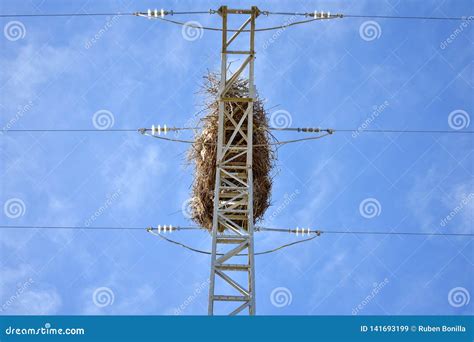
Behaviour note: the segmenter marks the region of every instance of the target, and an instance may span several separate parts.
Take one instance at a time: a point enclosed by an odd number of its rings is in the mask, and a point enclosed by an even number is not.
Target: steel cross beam
[[[253,104],[255,100],[254,71],[254,57],[255,20],[259,14],[258,8],[254,6],[249,10],[230,9],[223,5],[218,12],[222,19],[222,37],[221,68],[219,90],[218,134],[213,216],[211,266],[208,315],[216,314],[215,302],[234,302],[236,307],[228,311],[231,316],[248,310],[249,315],[255,315],[255,284],[253,194],[252,156],[253,148]],[[232,96],[229,92],[234,82],[241,77],[248,77],[248,95],[241,97]],[[228,37],[228,18],[231,14],[249,16],[232,36]],[[229,54],[246,56],[240,67],[233,72],[228,71],[227,58]],[[248,34],[248,50],[230,50],[230,45],[235,45],[237,40],[246,39]],[[233,117],[237,109],[243,115],[239,118]],[[245,279],[243,285],[239,277]]]

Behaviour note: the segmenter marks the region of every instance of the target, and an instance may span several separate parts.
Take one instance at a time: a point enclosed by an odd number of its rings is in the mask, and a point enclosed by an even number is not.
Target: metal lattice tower
[[[208,314],[215,315],[215,302],[233,302],[237,304],[235,309],[229,315],[235,315],[247,309],[250,315],[255,315],[255,275],[254,252],[253,191],[252,157],[253,147],[253,104],[255,100],[254,71],[254,55],[255,21],[260,12],[255,6],[248,10],[229,9],[223,5],[218,12],[222,19],[221,77],[219,87],[219,100],[217,153],[212,236],[212,250]],[[230,98],[228,92],[235,81],[248,72],[248,97]],[[244,15],[248,17],[234,34],[229,39],[227,24],[229,15]],[[232,73],[227,70],[227,55],[237,55],[246,56],[241,65]],[[238,37],[248,35],[249,50],[233,50],[228,48]],[[239,107],[244,113],[238,122],[229,109],[231,104]],[[243,275],[247,282],[246,286],[240,283],[237,278]],[[238,162],[245,158],[246,162]],[[224,252],[223,256],[217,253]],[[247,254],[239,257],[238,254]],[[218,232],[224,229],[224,233]]]

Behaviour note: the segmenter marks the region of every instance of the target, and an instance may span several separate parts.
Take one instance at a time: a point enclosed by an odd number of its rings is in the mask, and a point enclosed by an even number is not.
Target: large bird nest
[[[204,92],[209,96],[205,108],[206,115],[201,119],[202,129],[196,136],[189,153],[189,160],[195,164],[195,176],[192,191],[193,199],[190,204],[191,219],[202,227],[212,231],[214,190],[215,185],[218,126],[218,88],[219,84],[218,75],[210,73],[205,79]],[[271,142],[272,138],[268,130],[268,121],[262,100],[257,96],[256,100],[253,105],[253,187],[254,191],[253,196],[254,223],[261,219],[269,206],[272,181],[270,173],[274,164],[274,153]],[[248,79],[238,79],[233,85],[229,91],[228,97],[236,98],[247,97],[248,91]],[[226,110],[231,112],[236,122],[240,121],[247,103],[228,103]],[[236,162],[245,163],[246,154],[234,160]],[[232,131],[227,131],[227,138],[231,135]],[[240,223],[246,228],[246,222]],[[223,227],[219,227],[220,231],[224,231]]]

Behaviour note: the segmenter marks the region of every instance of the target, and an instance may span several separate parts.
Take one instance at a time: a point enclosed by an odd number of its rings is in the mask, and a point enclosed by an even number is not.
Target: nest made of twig
[[[218,75],[210,73],[205,78],[204,92],[209,96],[206,106],[206,116],[201,118],[202,130],[196,135],[188,156],[190,161],[194,163],[195,175],[192,191],[192,200],[190,204],[191,219],[202,227],[212,230],[217,149],[218,123],[218,88],[219,84]],[[253,209],[254,223],[261,219],[270,204],[270,197],[272,185],[271,171],[274,163],[274,153],[271,143],[271,136],[268,130],[268,121],[262,100],[257,96],[253,106],[253,183]],[[238,98],[246,97],[248,93],[248,79],[238,79],[234,83],[226,96]],[[231,103],[226,104],[226,110],[232,113],[234,119],[238,122],[244,113],[242,103]],[[246,156],[242,156],[241,162],[245,161]],[[219,228],[220,232],[224,230],[223,226]],[[241,222],[245,229],[246,224]]]

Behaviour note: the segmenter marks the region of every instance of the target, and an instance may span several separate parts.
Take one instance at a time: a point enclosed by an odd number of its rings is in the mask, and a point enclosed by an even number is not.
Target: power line
[[[217,11],[212,9],[207,11],[191,11],[179,12],[159,10],[145,12],[123,13],[118,12],[116,13],[74,13],[40,14],[1,14],[0,17],[6,18],[23,17],[76,17],[99,16],[136,16],[145,17],[149,19],[158,19],[170,23],[182,26],[203,30],[222,32],[221,28],[198,25],[193,23],[174,20],[164,18],[165,15],[199,14],[214,14],[218,13]],[[255,29],[255,32],[259,32],[276,30],[307,23],[318,20],[324,20],[337,18],[339,16],[328,17],[314,18],[306,20],[285,23],[281,25]],[[250,30],[246,29],[241,30],[228,28],[227,32],[250,32]],[[265,14],[269,12],[261,12]]]
[[[423,16],[402,16],[380,15],[375,15],[353,14],[337,14],[342,18],[360,18],[383,19],[394,19],[417,20],[470,20],[471,16],[451,17],[445,17]],[[267,11],[269,12],[263,12],[263,14],[273,15],[294,16],[314,17],[318,12],[309,13],[307,12],[273,12]],[[320,12],[324,14],[324,12]]]
[[[310,128],[275,128],[271,127],[268,129],[278,131],[292,131],[309,133],[326,131],[339,132],[351,132],[349,133],[357,132],[364,133],[362,132],[373,133],[418,133],[422,134],[426,133],[437,134],[473,134],[474,131],[460,130],[412,130],[390,129],[332,129]]]
[[[334,129],[312,128],[307,128],[303,127],[297,128],[290,127],[286,128],[272,127],[268,127],[269,130],[280,131],[292,131],[308,133],[330,132],[339,132],[382,133],[395,133],[436,134],[473,134],[474,131],[470,130],[414,130],[392,129]],[[141,132],[142,129],[131,129],[126,128],[122,129],[106,129],[102,130],[98,129],[10,129],[0,130],[0,132],[8,133],[9,132],[32,132],[93,132],[97,133],[114,132]],[[198,127],[190,127],[174,128],[171,127],[166,129],[169,131],[196,130],[201,128]],[[150,129],[146,129],[146,131],[150,131]]]
[[[307,141],[312,140],[317,140],[328,136],[332,134],[333,133],[328,133],[317,136],[304,138],[289,140],[271,142],[267,144],[255,144],[251,145],[255,148],[257,148],[261,147],[265,148],[269,146],[280,146],[292,143]],[[183,143],[194,144],[195,142],[196,141],[190,140],[181,139],[162,137],[164,136],[151,135],[147,134],[145,135],[150,136],[159,139],[175,142],[179,142]],[[199,145],[203,145],[210,146],[216,145],[216,143],[199,143]]]
[[[350,18],[392,19],[415,20],[445,20],[450,21],[457,20],[469,20],[472,16],[450,17],[418,16],[402,16],[380,15],[350,14],[338,14],[332,15],[328,13],[328,17],[314,18],[318,12],[309,13],[307,12],[283,12],[261,11],[262,14],[267,16],[270,15],[296,16],[311,17],[310,21],[317,19]],[[20,13],[0,14],[0,18],[34,17],[79,17],[102,16],[143,16],[152,18],[156,18],[153,16],[148,16],[148,12],[107,12],[105,13],[40,13],[34,14]],[[185,15],[208,14],[216,14],[217,10],[193,11],[163,11],[163,15]],[[222,31],[218,28],[203,27],[203,29],[210,29],[216,31]],[[277,27],[266,29],[273,29],[291,26],[290,24]],[[182,25],[187,23],[175,22],[176,23]],[[163,19],[160,15],[159,19]],[[161,9],[159,13],[161,16]]]
[[[105,130],[97,129],[6,129],[8,130],[3,130],[3,132],[98,132],[96,133],[105,132],[131,132],[133,131],[137,133],[138,129],[103,129]]]
[[[421,134],[425,133],[440,134],[472,134],[474,131],[464,131],[432,130],[388,130],[378,129],[368,130],[346,129],[330,129],[308,128],[268,128],[268,130],[285,131],[291,131],[316,133],[327,132],[327,133],[316,136],[287,140],[270,142],[267,144],[254,144],[252,148],[266,148],[269,146],[282,146],[294,143],[317,140],[332,135],[336,132],[342,132],[346,133],[350,132],[354,133],[356,132],[360,134],[365,132],[370,133],[414,133]],[[144,135],[158,139],[172,142],[183,143],[192,145],[196,143],[194,140],[175,138],[158,135],[155,135],[146,133],[149,129],[109,129],[105,130],[83,129],[71,129],[45,130],[38,129],[34,130],[7,130],[4,132],[128,132],[137,131]],[[176,131],[190,129],[195,129],[193,128],[174,128],[172,129],[167,129]],[[209,146],[216,145],[216,143],[210,142],[208,143],[199,143],[199,145],[204,145]]]
[[[426,232],[405,232],[383,231],[365,231],[359,230],[355,231],[343,230],[314,230],[302,228],[279,228],[257,227],[256,230],[259,231],[275,232],[288,233],[292,233],[305,235],[316,234],[342,234],[365,235],[389,235],[412,236],[451,236],[470,237],[474,237],[474,233],[448,233]]]
[[[57,230],[64,230],[62,229],[69,230],[139,230],[144,231],[148,228],[144,227],[131,227],[109,226],[64,226],[54,226],[42,225],[44,226],[36,225],[0,225],[0,229],[34,229]],[[172,231],[193,230],[201,230],[204,229],[199,227],[193,226],[188,226],[190,227],[182,226],[177,227],[175,226],[171,226]]]
[[[273,143],[269,143],[269,145],[277,145],[275,146],[281,145],[285,145],[287,144],[300,142],[307,141],[316,140],[332,135],[332,133],[328,133],[317,136],[309,137],[297,139],[281,141],[278,141]]]
[[[370,133],[394,133],[441,134],[472,134],[474,131],[424,130],[393,130],[375,129],[369,130],[347,129],[330,129],[308,128],[270,128],[267,130],[286,131],[291,131],[316,133],[327,132],[327,133],[316,136],[287,140],[271,142],[267,144],[254,144],[253,148],[265,148],[269,146],[282,146],[294,143],[317,140],[331,135],[336,132],[342,132],[346,133],[350,132],[354,133],[356,132],[360,134],[365,132]],[[108,129],[104,130],[84,129],[61,129],[55,130],[51,129],[17,130],[6,130],[3,132],[128,132],[137,131],[147,136],[166,141],[190,144],[196,144],[194,140],[175,138],[168,137],[159,135],[147,134],[148,129]],[[179,130],[195,129],[193,128],[174,128],[167,130],[181,131]],[[216,143],[199,143],[208,146],[216,145]]]
[[[111,128],[105,129],[71,129],[65,128],[67,129],[10,129],[0,130],[4,132],[136,132],[149,131],[152,129],[134,128],[123,128],[115,129]],[[180,128],[174,127],[167,127],[166,130],[169,131],[174,131],[191,130],[198,129],[198,127],[184,127]]]
[[[472,16],[452,17],[444,17],[422,16],[399,16],[377,15],[357,15],[345,14],[344,17],[349,18],[361,18],[384,19],[395,19],[418,20],[442,20],[451,21],[468,20]]]
[[[49,13],[41,14],[0,14],[0,18],[30,17],[77,17],[100,16],[137,16],[137,12],[111,12],[107,13],[53,13],[47,14]],[[204,14],[211,14],[212,9],[207,11],[165,11],[164,14],[169,15],[183,15]]]
[[[324,233],[333,234],[344,234],[377,235],[396,235],[419,236],[463,236],[474,237],[474,234],[454,233],[444,233],[400,232],[381,232],[359,231],[327,231],[311,230],[285,229],[271,228],[255,227],[255,231],[281,232],[288,233],[296,233],[304,231],[308,237],[312,234],[314,236],[284,244],[274,248],[259,252],[255,252],[254,255],[260,255],[269,254],[286,248],[298,244],[311,241]],[[150,228],[149,232],[153,235],[157,236],[166,241],[197,253],[211,255],[212,252],[195,248],[181,242],[169,238],[159,233],[154,232]],[[247,253],[240,253],[235,256],[247,256]],[[218,252],[215,254],[221,256],[226,254]]]
[[[116,12],[114,13],[61,13],[39,14],[0,14],[0,18],[6,18],[27,17],[77,17],[100,16],[132,16],[135,14],[133,13],[126,13]]]
[[[157,19],[166,22],[182,26],[203,30],[222,32],[221,28],[205,26],[198,24],[163,18],[166,15],[215,14],[219,12],[215,10],[201,11],[185,11],[181,12],[167,11],[162,9],[159,13],[157,10],[145,12],[123,13],[119,12],[113,13],[67,13],[45,14],[0,14],[0,18],[29,17],[76,17],[99,16],[136,16],[145,17],[149,19]],[[368,18],[391,19],[405,19],[428,20],[470,20],[472,16],[466,17],[441,17],[419,16],[399,16],[377,15],[355,15],[333,14],[315,11],[314,13],[284,12],[280,12],[260,11],[265,15],[286,15],[310,17],[310,19],[285,23],[281,25],[254,29],[255,32],[260,32],[284,29],[293,26],[309,23],[314,21],[335,19],[344,18]],[[228,28],[227,32],[250,32],[250,29],[232,29]]]
[[[168,242],[179,246],[194,252],[207,255],[212,255],[212,252],[199,249],[192,247],[188,245],[175,240],[169,238],[159,233],[156,233],[152,231],[148,231],[153,235],[157,236]],[[294,245],[299,244],[310,241],[314,239],[320,235],[314,235],[314,236],[301,240],[296,241],[289,243],[284,244],[275,248],[270,249],[254,253],[254,255],[260,255],[269,254],[283,249]],[[235,256],[247,256],[247,253],[240,253]],[[226,253],[217,252],[216,255],[222,256]]]
[[[352,231],[348,230],[314,230],[303,228],[280,228],[262,227],[256,226],[255,230],[259,232],[274,232],[298,234],[304,235],[319,234],[341,234],[364,235],[387,235],[422,236],[449,236],[470,237],[474,237],[474,233],[448,233],[426,232],[410,232],[404,231],[400,232],[388,231],[378,231],[356,230]],[[54,229],[99,230],[137,230],[158,231],[158,228],[142,227],[131,227],[109,226],[66,226],[36,225],[0,225],[0,229]],[[166,225],[162,227],[162,232],[169,231],[205,230],[205,228],[194,226],[166,226]]]
[[[260,32],[284,29],[289,27],[321,20],[325,20],[337,18],[335,17],[333,18],[316,18],[299,21],[292,22],[288,22],[281,25],[261,28],[257,28],[253,31]],[[182,26],[189,27],[201,30],[214,31],[220,32],[224,31],[221,28],[198,25],[193,23],[185,22],[169,19],[158,17],[157,18],[151,17],[154,19],[162,20],[162,21]],[[226,32],[250,32],[250,29],[237,30],[239,29],[227,29]]]

